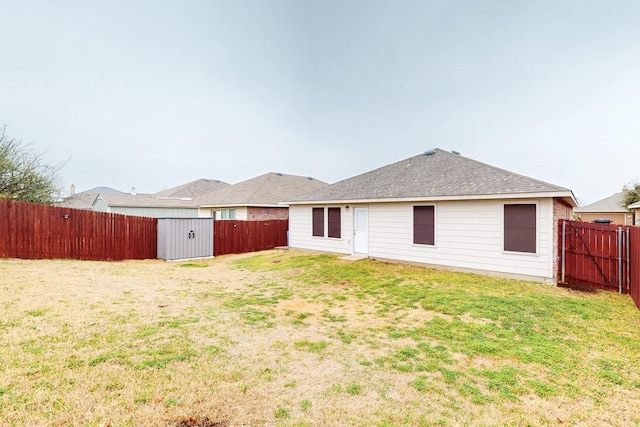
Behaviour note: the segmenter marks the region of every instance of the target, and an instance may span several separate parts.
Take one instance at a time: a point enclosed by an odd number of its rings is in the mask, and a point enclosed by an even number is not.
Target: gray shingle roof
[[[336,183],[323,188],[288,199],[292,203],[314,202],[426,198],[501,195],[531,193],[561,193],[575,204],[575,199],[569,189],[541,181],[511,172],[440,149],[436,149]]]
[[[201,179],[174,187],[155,193],[155,196],[164,197],[172,197],[176,198],[185,197],[195,198],[203,195],[229,186],[230,184],[219,180],[205,179]]]
[[[322,181],[308,177],[275,173],[268,173],[230,186],[197,198],[196,201],[203,206],[276,206],[282,201],[300,194],[324,187],[329,185]]]
[[[575,208],[575,212],[628,212],[627,208],[623,207],[623,202],[624,198],[623,196],[624,192],[614,193],[613,195],[590,204],[581,207]]]
[[[124,194],[124,192],[108,187],[100,186],[102,187],[95,187],[91,189],[83,191],[84,192],[77,193],[77,195],[88,194],[96,195],[99,194]]]
[[[90,210],[92,209],[92,205],[98,194],[92,193],[80,193],[73,196],[71,196],[63,199],[62,201],[54,203],[54,206],[75,209],[81,209]]]
[[[67,208],[91,210],[94,202],[98,194],[126,194],[118,190],[108,187],[95,187],[65,198],[62,201],[54,203],[54,206]]]

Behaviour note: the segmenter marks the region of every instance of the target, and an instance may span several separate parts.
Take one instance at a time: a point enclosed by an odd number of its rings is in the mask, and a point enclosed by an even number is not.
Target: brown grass
[[[426,310],[401,307],[391,314],[380,314],[370,298],[335,298],[336,288],[351,285],[321,283],[311,287],[295,280],[296,275],[285,271],[250,271],[233,268],[230,263],[249,254],[199,261],[205,267],[191,268],[161,261],[102,262],[0,260],[0,332],[3,344],[0,354],[0,426],[218,426],[281,425],[285,426],[454,425],[598,425],[622,425],[639,420],[633,413],[640,404],[639,395],[620,388],[620,396],[603,396],[600,403],[589,397],[521,395],[518,401],[498,400],[482,404],[473,403],[449,385],[439,372],[423,373],[428,391],[420,391],[409,384],[415,377],[396,370],[375,368],[375,360],[414,342],[410,338],[389,339],[389,327],[418,325],[444,314]],[[506,361],[486,357],[455,354],[456,363],[478,369],[499,369]],[[484,324],[485,320],[462,315],[461,321]],[[280,287],[290,289],[290,294],[275,298]],[[353,339],[345,342],[344,329]],[[275,297],[270,303],[258,298]]]

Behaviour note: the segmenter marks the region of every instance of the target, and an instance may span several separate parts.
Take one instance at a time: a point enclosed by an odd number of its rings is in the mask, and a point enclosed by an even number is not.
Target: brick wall
[[[558,271],[558,253],[560,241],[558,241],[558,223],[560,219],[573,220],[573,207],[561,199],[554,198],[553,203],[553,252],[552,256],[554,260],[553,267],[553,275],[557,283]]]
[[[289,216],[289,211],[288,207],[277,208],[269,207],[248,207],[247,220],[251,221],[268,220],[287,220]]]

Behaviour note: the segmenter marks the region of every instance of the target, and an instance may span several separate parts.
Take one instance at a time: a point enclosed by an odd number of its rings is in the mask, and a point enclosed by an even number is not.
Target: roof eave
[[[202,209],[224,208],[245,207],[259,207],[276,208],[287,207],[289,203],[279,202],[281,203],[273,204],[247,203],[220,204],[206,204],[200,205],[201,210]]]
[[[305,201],[292,201],[282,202],[292,205],[328,204],[332,203],[347,204],[391,203],[412,202],[460,201],[471,200],[520,199],[545,198],[560,198],[572,206],[576,208],[577,202],[572,192],[568,190],[569,191],[551,192],[525,193],[491,194],[483,195],[467,195],[415,197],[393,198],[350,199],[317,200]]]

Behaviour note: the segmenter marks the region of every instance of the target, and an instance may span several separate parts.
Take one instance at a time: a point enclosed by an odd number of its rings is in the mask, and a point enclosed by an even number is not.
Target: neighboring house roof
[[[179,198],[157,197],[156,195],[144,194],[138,194],[134,195],[128,194],[121,194],[117,195],[111,194],[100,194],[94,199],[93,205],[98,199],[102,199],[109,207],[140,207],[163,208],[198,208],[199,206],[190,198]]]
[[[94,201],[98,194],[124,194],[123,192],[109,187],[95,187],[93,188],[62,199],[62,201],[54,203],[54,206],[76,209],[82,209],[91,210]],[[74,187],[72,185],[72,193]]]
[[[446,199],[455,200],[473,198],[494,198],[498,196],[520,197],[538,195],[550,197],[561,197],[573,206],[577,205],[571,190],[511,172],[440,149],[436,149],[371,171],[287,200],[291,204],[302,204],[314,202],[347,201],[382,201],[414,199]]]
[[[576,213],[585,212],[628,212],[628,209],[623,206],[624,200],[624,192],[620,192],[612,195],[608,197],[590,204],[580,207],[575,208],[574,210]]]
[[[640,209],[640,201],[629,205],[628,208],[631,209]]]
[[[110,187],[94,187],[94,188],[78,193],[75,195],[92,194],[94,195],[99,194],[125,194],[124,192],[114,189]]]
[[[66,197],[62,201],[54,203],[54,206],[75,209],[80,209],[91,210],[93,203],[96,198],[97,194],[83,193],[75,194],[75,196]]]
[[[196,201],[202,206],[212,207],[225,206],[281,206],[279,203],[294,196],[324,187],[329,184],[314,178],[276,173],[269,173],[241,182],[197,198]]]
[[[195,198],[229,186],[230,184],[219,180],[205,179],[201,179],[194,181],[158,192],[154,194],[155,196],[166,197],[186,197]]]

